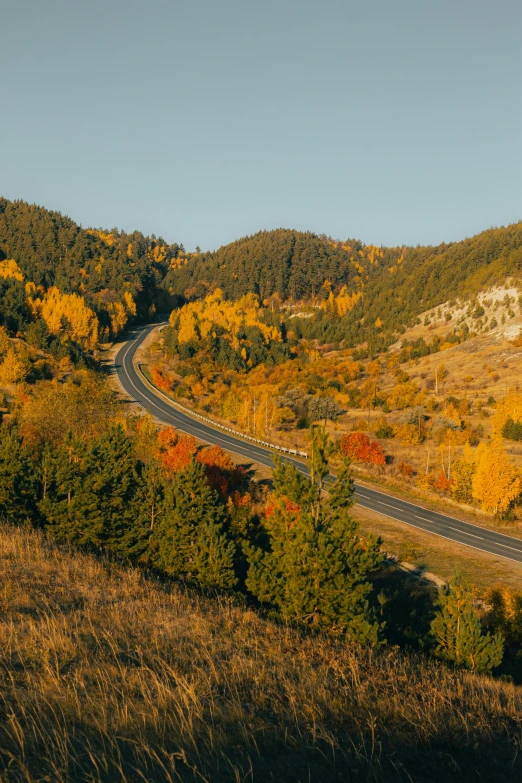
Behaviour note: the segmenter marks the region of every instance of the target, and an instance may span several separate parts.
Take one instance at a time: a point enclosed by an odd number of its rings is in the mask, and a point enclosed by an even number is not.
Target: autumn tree
[[[29,374],[31,365],[27,356],[23,351],[17,350],[13,347],[9,347],[7,350],[3,360],[0,364],[0,384],[16,384],[25,380]]]
[[[453,462],[452,470],[453,486],[452,488],[455,499],[460,502],[469,502],[472,498],[472,492],[473,478],[476,468],[476,464],[470,445],[466,444],[462,455]]]
[[[521,477],[509,458],[504,449],[501,438],[495,437],[490,444],[481,443],[476,452],[476,468],[472,480],[472,496],[479,501],[483,510],[495,513],[505,513],[519,496],[522,488]]]

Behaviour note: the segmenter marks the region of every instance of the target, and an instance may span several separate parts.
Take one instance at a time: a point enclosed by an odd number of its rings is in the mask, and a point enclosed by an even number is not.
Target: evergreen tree
[[[99,547],[123,557],[131,556],[141,535],[139,528],[141,520],[136,514],[138,481],[132,443],[124,434],[122,427],[118,425],[92,441],[86,451],[79,441],[69,434],[63,447],[58,450],[55,461],[53,487],[40,505],[47,518],[50,529],[57,540],[67,540],[78,544]]]
[[[250,546],[250,570],[246,581],[247,587],[259,600],[275,607],[284,619],[341,634],[346,634],[362,642],[378,642],[381,631],[369,602],[371,586],[367,579],[380,561],[380,542],[372,537],[362,540],[357,534],[358,526],[349,513],[353,500],[354,489],[347,463],[330,488],[328,496],[324,496],[323,486],[328,473],[328,459],[332,446],[323,430],[313,433],[309,465],[311,478],[301,476],[294,466],[275,461],[273,504],[267,510],[266,526],[267,542],[265,548]]]
[[[10,522],[15,523],[34,521],[36,516],[36,500],[38,488],[34,470],[28,455],[15,431],[0,425],[0,517]]]
[[[139,559],[147,559],[146,553],[149,545],[149,540],[165,512],[165,498],[167,483],[164,471],[156,459],[152,458],[149,463],[140,466],[137,494],[135,503],[134,540],[129,549],[129,554]]]
[[[457,575],[452,581],[447,593],[440,596],[440,608],[431,625],[432,636],[436,644],[435,651],[437,656],[453,663],[457,666],[479,673],[488,673],[502,662],[504,638],[499,634],[484,633],[480,619],[473,603],[473,591],[466,586],[461,576]]]
[[[204,519],[198,524],[196,532],[194,564],[198,582],[203,586],[226,589],[235,588],[237,581],[234,568],[236,548],[233,541],[226,534],[222,524],[214,520]]]
[[[84,452],[84,445],[69,429],[63,444],[53,451],[48,444],[44,448],[39,465],[42,482],[42,492],[39,507],[50,532],[58,541],[73,541],[78,540],[77,525],[75,514],[75,501],[82,482],[83,470],[82,460]]]
[[[85,461],[85,477],[77,499],[76,512],[84,522],[84,531],[85,541],[112,551],[122,556],[128,556],[133,552],[136,541],[141,536],[136,521],[136,498],[138,486],[138,480],[132,442],[125,434],[121,425],[112,427],[107,433],[94,440],[87,453]]]
[[[203,585],[226,588],[232,587],[236,582],[233,566],[235,547],[225,528],[225,512],[216,492],[209,487],[203,466],[192,458],[188,466],[182,471],[175,474],[166,494],[165,513],[159,518],[151,538],[150,555],[153,564],[171,576],[197,581]]]

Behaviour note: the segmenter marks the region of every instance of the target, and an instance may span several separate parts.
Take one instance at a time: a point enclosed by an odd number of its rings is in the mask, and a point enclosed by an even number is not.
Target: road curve
[[[158,419],[207,443],[216,444],[248,459],[267,466],[272,466],[270,450],[216,429],[194,418],[171,405],[147,386],[140,377],[134,365],[134,357],[139,346],[157,324],[137,329],[119,351],[115,359],[115,369],[122,387],[131,398]],[[517,539],[425,508],[364,486],[356,485],[358,503],[362,506],[398,521],[461,544],[510,560],[522,563],[522,540]],[[307,473],[307,467],[300,461],[284,456],[282,460],[294,463],[301,472]]]

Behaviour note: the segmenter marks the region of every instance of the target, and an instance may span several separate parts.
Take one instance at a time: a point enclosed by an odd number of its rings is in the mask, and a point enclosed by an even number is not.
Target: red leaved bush
[[[378,441],[371,441],[366,433],[360,432],[347,434],[341,439],[340,449],[343,456],[349,456],[355,461],[376,465],[385,465],[386,461],[385,454]]]
[[[415,471],[413,467],[408,463],[404,462],[400,462],[398,468],[401,474],[405,476],[410,477],[414,475]]]
[[[157,456],[165,467],[175,472],[183,470],[189,463],[194,454],[196,460],[204,466],[206,476],[210,486],[224,496],[232,489],[236,489],[243,481],[245,473],[242,467],[236,465],[229,455],[218,444],[198,451],[196,440],[193,436],[179,433],[172,427],[168,427],[158,432],[158,445]]]
[[[453,486],[454,482],[452,479],[448,479],[442,471],[438,475],[433,484],[433,487],[441,493],[445,493]]]

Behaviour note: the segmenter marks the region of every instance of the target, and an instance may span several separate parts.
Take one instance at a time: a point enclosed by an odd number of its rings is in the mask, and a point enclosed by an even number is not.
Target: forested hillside
[[[199,298],[219,286],[227,297],[237,298],[248,292],[256,293],[263,300],[277,297],[280,301],[315,305],[317,311],[313,318],[295,319],[294,326],[299,335],[327,340],[344,340],[348,346],[369,340],[378,347],[388,343],[422,312],[451,298],[472,296],[487,285],[504,282],[507,276],[518,278],[522,272],[522,222],[504,228],[490,229],[464,241],[431,247],[380,248],[353,240],[335,242],[324,236],[282,229],[243,238],[214,252],[192,257],[187,264],[169,272],[167,278],[169,290],[190,298]]]
[[[64,215],[19,201],[11,202],[0,197],[0,321],[12,334],[24,330],[30,322],[43,318],[51,334],[66,333],[69,338],[92,346],[99,340],[114,338],[134,319],[150,320],[156,311],[171,309],[181,298],[200,300],[219,287],[227,299],[235,300],[251,292],[273,309],[280,305],[309,307],[308,318],[292,318],[292,328],[297,337],[316,338],[323,341],[344,341],[346,347],[367,342],[374,351],[390,343],[424,311],[452,298],[472,296],[487,285],[504,282],[507,276],[518,279],[522,271],[522,223],[486,231],[467,240],[433,247],[375,247],[350,238],[342,243],[322,235],[285,229],[260,232],[208,253],[185,253],[182,245],[166,243],[163,239],[115,230],[83,229]],[[83,312],[80,328],[71,327],[71,313]]]
[[[0,322],[13,334],[24,332],[31,322],[42,318],[50,333],[70,338],[91,347],[100,339],[114,337],[134,318],[150,319],[157,308],[165,308],[174,304],[174,300],[165,293],[162,284],[168,269],[187,260],[181,245],[168,245],[162,238],[148,237],[137,231],[129,234],[115,230],[83,229],[68,217],[21,201],[12,202],[0,197]]]

